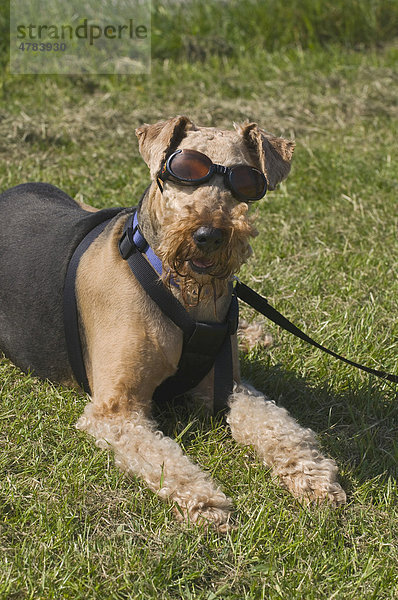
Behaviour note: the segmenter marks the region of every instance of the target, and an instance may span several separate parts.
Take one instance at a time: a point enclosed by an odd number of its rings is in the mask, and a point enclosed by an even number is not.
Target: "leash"
[[[382,370],[377,370],[360,364],[350,360],[342,356],[320,344],[315,341],[296,326],[268,303],[268,300],[237,279],[235,289],[237,297],[276,324],[292,334],[313,346],[351,366],[355,367],[370,374],[394,383],[398,383],[398,375],[391,374]]]

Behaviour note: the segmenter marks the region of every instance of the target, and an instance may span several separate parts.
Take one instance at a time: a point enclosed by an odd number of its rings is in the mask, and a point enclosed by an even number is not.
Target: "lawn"
[[[231,2],[231,14],[212,12],[227,4],[215,1],[174,12],[173,3],[157,3],[154,8],[154,44],[151,76],[127,77],[10,76],[4,42],[0,89],[0,190],[28,181],[46,181],[97,207],[134,205],[149,182],[149,172],[138,151],[134,130],[139,124],[186,113],[196,124],[230,128],[234,121],[253,120],[272,133],[295,139],[297,144],[290,178],[259,204],[253,257],[239,276],[314,338],[346,356],[370,366],[398,373],[397,297],[398,293],[398,166],[395,153],[398,136],[396,2],[369,1],[269,3],[268,14],[262,2]],[[302,506],[276,483],[250,450],[235,445],[222,422],[204,418],[180,404],[157,411],[161,428],[180,442],[187,454],[211,473],[234,502],[237,528],[227,535],[175,522],[171,509],[144,488],[138,479],[127,479],[114,467],[112,457],[73,427],[87,399],[82,395],[22,373],[3,357],[0,362],[0,600],[79,599],[321,600],[398,599],[398,412],[396,387],[361,373],[318,352],[267,322],[263,325],[275,340],[270,350],[257,349],[241,354],[243,376],[318,434],[323,451],[337,460],[349,502],[341,509]],[[0,30],[5,32],[6,13],[1,13]],[[256,316],[243,307],[242,313],[250,319]],[[278,26],[268,25],[273,15]]]

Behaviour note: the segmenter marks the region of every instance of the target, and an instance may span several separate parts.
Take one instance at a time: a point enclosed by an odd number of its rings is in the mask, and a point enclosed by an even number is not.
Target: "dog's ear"
[[[267,180],[269,190],[274,190],[277,184],[286,178],[290,171],[292,157],[295,146],[294,142],[283,138],[275,137],[259,128],[256,123],[246,123],[236,127],[237,131],[241,134],[250,152],[256,158],[261,170],[265,173]]]
[[[154,180],[158,174],[162,164],[167,158],[178,146],[186,134],[186,130],[194,125],[186,116],[177,116],[166,121],[158,122],[151,125],[145,124],[139,127],[135,130],[138,140],[140,153],[150,169],[151,176]]]

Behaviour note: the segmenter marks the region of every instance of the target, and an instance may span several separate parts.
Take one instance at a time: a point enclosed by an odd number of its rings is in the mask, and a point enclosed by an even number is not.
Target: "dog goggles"
[[[178,184],[195,186],[200,185],[208,181],[215,175],[219,174],[224,176],[225,183],[237,199],[247,202],[259,200],[266,194],[267,188],[267,181],[265,176],[262,172],[255,168],[247,165],[239,165],[232,167],[226,167],[218,164],[214,164],[208,156],[196,150],[183,150],[179,149],[170,156],[163,166],[158,177],[163,181],[170,180]]]

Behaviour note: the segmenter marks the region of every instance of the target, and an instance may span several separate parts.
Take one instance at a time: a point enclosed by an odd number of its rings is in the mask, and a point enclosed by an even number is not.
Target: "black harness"
[[[141,234],[137,240],[144,240],[145,244],[135,242],[134,219],[136,209],[132,209],[125,225],[123,235],[119,243],[120,256],[127,261],[134,275],[149,296],[169,319],[183,331],[183,346],[177,372],[159,385],[154,393],[154,399],[158,401],[166,401],[179,396],[195,388],[211,370],[214,365],[214,410],[217,414],[226,408],[226,401],[233,389],[231,336],[236,332],[238,324],[238,302],[235,292],[232,293],[229,309],[225,320],[221,323],[195,321],[170,291],[160,280],[157,272],[143,254],[146,242]],[[65,332],[69,358],[75,377],[79,384],[89,394],[90,388],[85,368],[80,335],[75,289],[76,273],[81,257],[110,221],[108,219],[95,227],[82,241],[76,249],[69,264],[65,281],[64,298]]]
[[[154,394],[155,400],[168,400],[181,395],[196,387],[214,366],[214,413],[225,411],[227,404],[227,399],[233,388],[231,336],[236,332],[238,323],[238,298],[279,326],[317,348],[354,367],[393,383],[398,383],[398,376],[358,364],[319,344],[298,328],[268,303],[266,299],[240,281],[236,280],[227,317],[223,323],[214,323],[195,321],[165,285],[161,281],[158,273],[143,255],[146,249],[147,244],[141,233],[136,238],[137,227],[133,226],[136,209],[127,209],[130,213],[125,225],[123,235],[119,242],[119,250],[122,258],[127,261],[133,273],[146,292],[168,318],[183,331],[183,348],[177,372],[159,385]],[[97,225],[91,230],[77,247],[69,263],[64,286],[64,318],[65,332],[69,361],[76,379],[80,386],[89,394],[90,389],[85,368],[79,329],[79,322],[75,291],[76,272],[82,255],[110,222],[109,211],[105,210],[95,213]],[[126,209],[116,209],[116,214]],[[101,223],[101,212],[104,218]]]

